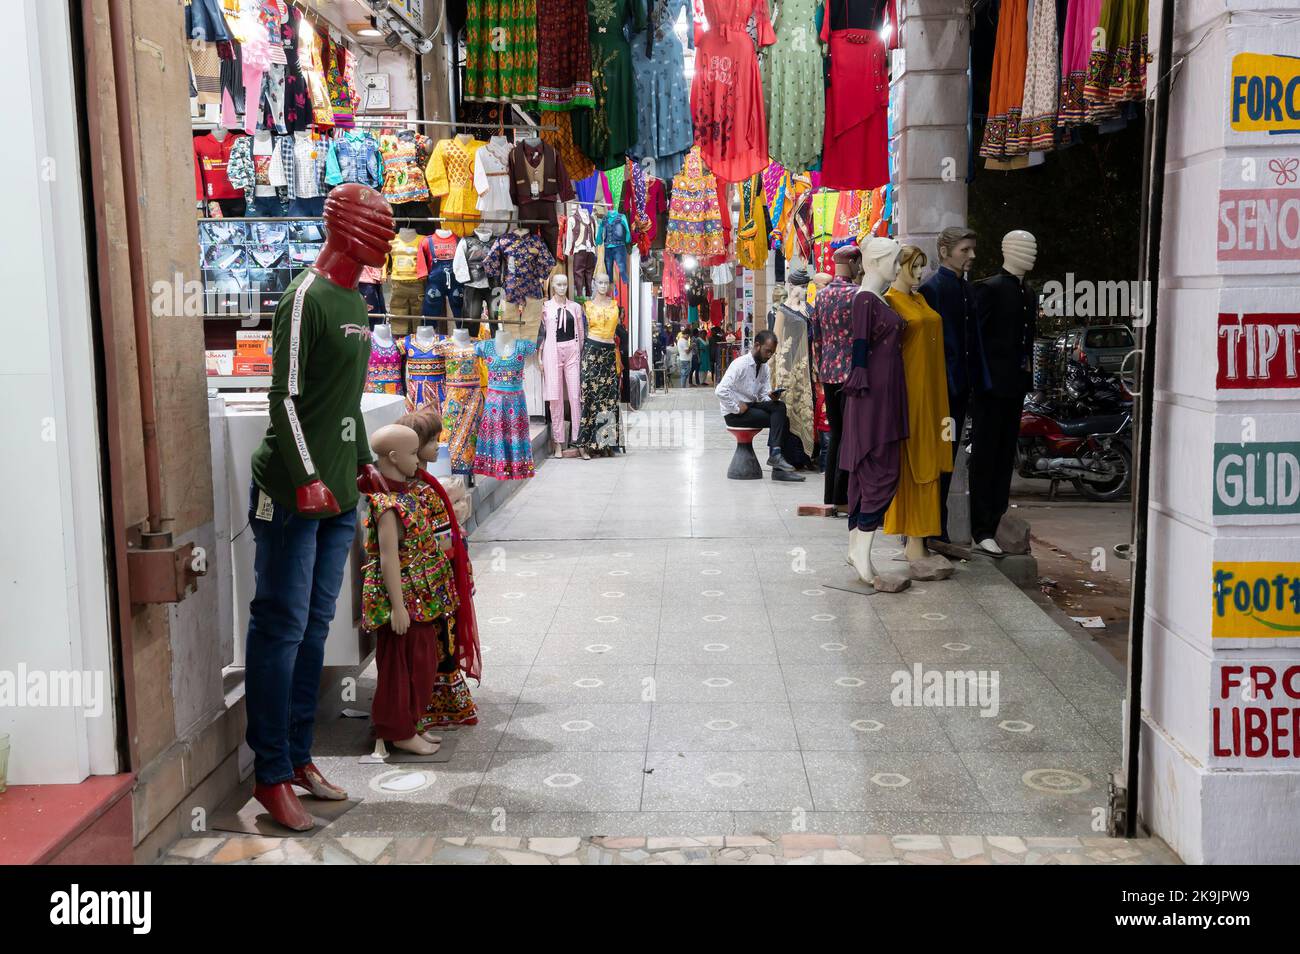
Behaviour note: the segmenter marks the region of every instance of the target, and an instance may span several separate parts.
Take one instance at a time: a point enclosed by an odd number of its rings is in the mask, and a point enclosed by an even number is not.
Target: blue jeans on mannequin
[[[251,602],[245,661],[247,726],[246,739],[255,756],[255,776],[258,783],[273,784],[291,779],[295,769],[310,762],[317,700],[325,643],[356,530],[356,508],[324,519],[308,519],[276,503],[269,521],[256,517],[259,489],[253,484],[250,497],[249,522],[256,542],[254,598]]]

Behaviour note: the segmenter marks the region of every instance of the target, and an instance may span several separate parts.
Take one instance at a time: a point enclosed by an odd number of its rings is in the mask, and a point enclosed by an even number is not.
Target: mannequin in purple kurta
[[[569,441],[576,441],[581,417],[580,383],[579,378],[580,360],[586,329],[584,312],[580,306],[567,298],[568,283],[566,275],[558,274],[549,278],[550,297],[545,301],[537,339],[542,365],[544,398],[550,405],[552,438],[557,456],[565,440],[564,417],[564,397],[567,390],[570,410]]]
[[[900,442],[908,436],[907,404],[901,347],[904,322],[876,293],[861,289],[854,297],[852,312],[852,368],[844,386],[844,433],[840,450],[840,466],[849,473],[850,529],[877,530],[896,491],[900,472]]]

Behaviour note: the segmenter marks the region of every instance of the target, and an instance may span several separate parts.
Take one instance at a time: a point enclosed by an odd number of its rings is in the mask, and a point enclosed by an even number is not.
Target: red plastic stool
[[[728,425],[728,430],[736,440],[737,446],[730,463],[727,474],[728,479],[742,480],[761,479],[763,475],[761,467],[752,447],[753,438],[761,432],[762,428],[732,427]]]

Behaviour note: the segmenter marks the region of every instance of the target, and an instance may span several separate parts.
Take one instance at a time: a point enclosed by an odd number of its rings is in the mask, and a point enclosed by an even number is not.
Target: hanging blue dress
[[[686,152],[692,147],[694,134],[690,109],[690,92],[684,74],[684,49],[673,27],[685,10],[687,44],[693,48],[693,23],[688,0],[650,0],[649,30],[632,37],[632,63],[637,86],[638,142],[627,151],[634,159],[651,158],[655,160],[655,176],[669,181],[682,168]],[[648,40],[652,40],[652,52],[647,56]]]

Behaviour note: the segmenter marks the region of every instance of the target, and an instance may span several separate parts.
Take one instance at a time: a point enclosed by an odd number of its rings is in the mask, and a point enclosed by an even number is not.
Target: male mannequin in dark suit
[[[1037,313],[1036,296],[1023,279],[1036,260],[1036,241],[1030,233],[1017,229],[1005,235],[1002,245],[1004,264],[998,273],[975,284],[976,313],[989,375],[987,387],[976,389],[971,398],[972,448],[969,475],[972,538],[976,546],[993,555],[1003,552],[994,539],[1001,517],[1006,513],[1024,397],[1031,385],[1031,365]]]
[[[961,437],[972,387],[983,391],[991,386],[978,323],[973,288],[965,278],[975,258],[977,233],[967,228],[956,226],[943,229],[938,239],[939,268],[918,289],[927,302],[942,318],[949,408],[952,424],[951,438],[954,464]],[[952,476],[951,470],[940,474],[941,541],[949,542],[948,513],[948,497]]]

